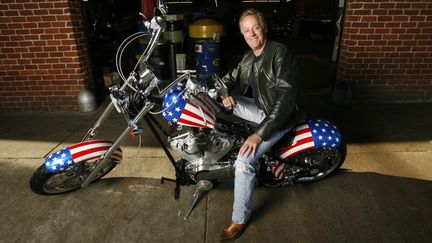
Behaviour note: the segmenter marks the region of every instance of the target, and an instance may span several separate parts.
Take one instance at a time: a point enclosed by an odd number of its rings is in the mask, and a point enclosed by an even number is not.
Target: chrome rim
[[[321,149],[316,149],[312,152],[304,156],[300,161],[305,164],[309,167],[309,175],[311,176],[306,177],[302,177],[297,180],[301,181],[308,181],[320,179],[326,176],[331,173],[338,168],[339,165],[342,158],[341,154],[339,150],[335,148],[319,148]]]
[[[49,194],[56,194],[65,192],[70,191],[76,189],[80,187],[82,182],[86,177],[90,173],[94,167],[94,164],[76,164],[78,165],[72,166],[61,172],[55,174],[48,179],[44,185],[43,188],[44,191]],[[115,162],[110,161],[98,174],[95,180],[101,177],[107,173],[111,169],[115,166]]]

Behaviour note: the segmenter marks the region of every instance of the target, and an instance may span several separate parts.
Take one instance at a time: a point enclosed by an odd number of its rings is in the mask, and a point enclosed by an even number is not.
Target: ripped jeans
[[[252,206],[252,196],[256,183],[256,178],[255,176],[257,164],[257,160],[280,139],[284,134],[290,130],[289,128],[284,130],[275,132],[271,137],[264,141],[257,147],[255,156],[246,158],[238,155],[235,165],[234,196],[234,201],[232,217],[232,221],[238,224],[245,224],[250,218]],[[242,96],[234,96],[238,105],[234,108],[233,113],[235,115],[246,120],[259,124],[266,116],[264,112],[256,106],[253,99]]]

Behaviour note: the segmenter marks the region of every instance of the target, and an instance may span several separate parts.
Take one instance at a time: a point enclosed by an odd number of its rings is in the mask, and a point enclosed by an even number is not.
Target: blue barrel
[[[211,39],[205,39],[203,40],[199,40],[195,41],[195,54],[196,68],[197,80],[202,83],[206,84],[208,79],[214,74],[219,74],[221,61],[220,60],[220,45],[219,41],[215,41]]]

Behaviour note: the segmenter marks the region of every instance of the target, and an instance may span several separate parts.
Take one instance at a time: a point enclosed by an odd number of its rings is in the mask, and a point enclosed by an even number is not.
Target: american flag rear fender
[[[65,170],[65,169],[78,163],[88,163],[97,160],[101,156],[106,153],[113,144],[113,142],[104,140],[91,140],[89,141],[81,142],[64,148],[52,154],[46,158],[44,163],[48,171],[55,173]],[[122,151],[120,147],[113,153],[111,158],[117,162],[120,162],[122,159]]]
[[[279,151],[278,156],[282,159],[286,159],[302,152],[308,149],[320,147],[331,148],[336,148],[340,146],[342,141],[341,131],[334,124],[330,122],[325,120],[316,119],[312,119],[301,123],[297,125],[293,128],[294,135],[292,139],[287,146],[282,147]]]

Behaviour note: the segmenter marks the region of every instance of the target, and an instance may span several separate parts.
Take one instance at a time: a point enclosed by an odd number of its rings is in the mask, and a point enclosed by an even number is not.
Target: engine
[[[193,177],[196,181],[203,180],[220,179],[224,178],[228,179],[233,177],[234,169],[234,162],[238,152],[232,150],[237,147],[239,140],[232,134],[214,129],[203,129],[191,128],[191,129],[175,137],[169,138],[168,141],[170,145],[181,157],[187,161],[186,166],[187,173]]]

